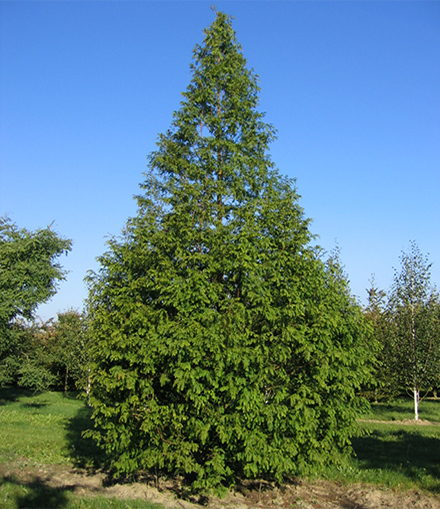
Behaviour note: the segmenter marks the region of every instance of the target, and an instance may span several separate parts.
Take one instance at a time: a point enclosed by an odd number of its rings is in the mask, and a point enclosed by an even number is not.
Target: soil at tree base
[[[370,485],[358,484],[343,485],[339,483],[322,480],[312,481],[300,480],[277,489],[268,483],[248,482],[242,485],[222,499],[214,497],[182,498],[181,486],[175,481],[160,481],[158,486],[154,481],[119,484],[108,484],[104,473],[90,474],[84,471],[70,469],[61,465],[38,467],[22,466],[14,464],[0,466],[0,475],[4,480],[13,479],[15,483],[25,485],[38,482],[47,487],[71,492],[81,497],[102,496],[123,499],[141,499],[160,504],[166,509],[198,509],[203,507],[210,509],[248,509],[253,507],[262,509],[287,508],[324,509],[440,509],[440,497],[415,490],[399,491]]]

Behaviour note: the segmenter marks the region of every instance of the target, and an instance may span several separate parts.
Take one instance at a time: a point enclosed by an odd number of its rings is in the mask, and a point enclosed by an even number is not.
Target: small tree
[[[252,478],[264,476],[281,480],[284,476],[313,469],[316,464],[328,462],[350,449],[350,437],[360,401],[356,396],[357,387],[368,378],[371,353],[366,341],[367,327],[359,308],[350,296],[347,281],[334,257],[324,264],[319,250],[309,246],[312,239],[293,182],[278,175],[266,151],[275,131],[257,110],[259,88],[255,74],[247,69],[228,16],[220,12],[205,33],[204,45],[195,47],[191,81],[170,130],[159,138],[157,151],[151,154],[137,216],[128,222],[122,239],[110,241],[108,252],[100,257],[101,271],[90,275],[90,330],[94,359],[92,394],[96,431],[91,433],[107,452],[117,473],[132,474],[144,469],[160,469],[183,475],[198,489],[233,483],[237,476]]]
[[[363,392],[369,399],[374,398],[376,403],[381,396],[388,396],[394,393],[395,387],[394,379],[391,375],[389,331],[389,325],[386,319],[386,292],[377,287],[373,275],[370,288],[367,290],[368,294],[368,303],[363,313],[371,327],[372,332],[370,341],[375,343],[373,348],[377,350],[378,354],[374,360],[374,377],[371,381],[371,383],[363,388]]]
[[[85,391],[88,395],[90,361],[87,340],[87,336],[84,316],[75,310],[70,310],[62,313],[58,313],[57,319],[53,326],[54,330],[54,341],[53,348],[56,354],[56,367],[60,376],[62,374],[64,394],[66,394],[69,388],[78,388]]]
[[[38,305],[45,302],[56,293],[57,283],[65,278],[65,272],[56,260],[63,253],[67,253],[71,248],[71,241],[60,237],[49,228],[31,232],[25,229],[18,229],[8,218],[4,217],[0,219],[0,384],[9,383],[15,380],[17,374],[15,370],[17,364],[15,359],[19,345],[19,339],[16,333],[18,329],[13,324],[18,320],[33,320],[33,314]]]
[[[20,320],[15,322],[12,330],[14,332],[19,344],[18,351],[14,359],[17,365],[15,372],[17,376],[17,382],[19,386],[32,389],[36,391],[41,392],[48,390],[52,386],[57,384],[57,378],[53,369],[56,359],[53,348],[53,343],[54,335],[51,320],[44,322],[37,320],[30,322],[25,322]]]
[[[394,363],[397,376],[402,386],[411,390],[414,398],[415,421],[419,419],[419,411],[420,391],[424,388],[430,391],[438,378],[440,359],[440,326],[438,313],[439,305],[439,296],[436,290],[431,284],[430,264],[427,257],[423,256],[415,242],[411,242],[409,252],[401,255],[401,272],[395,270],[394,283],[392,288],[388,306],[389,320],[394,324],[394,333],[392,339],[392,350],[394,354]]]

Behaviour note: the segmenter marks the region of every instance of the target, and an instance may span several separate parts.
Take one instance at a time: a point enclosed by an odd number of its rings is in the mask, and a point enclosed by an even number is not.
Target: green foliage
[[[85,316],[74,310],[70,310],[63,313],[58,313],[57,319],[53,326],[53,348],[55,359],[54,365],[52,369],[56,369],[58,376],[58,380],[62,379],[65,394],[70,389],[78,388],[86,392],[88,391],[90,362],[89,353],[87,329]]]
[[[395,269],[394,282],[388,296],[373,285],[369,292],[370,301],[365,313],[373,328],[373,336],[381,345],[380,363],[377,364],[376,375],[381,396],[391,397],[408,392],[413,392],[415,416],[418,419],[418,404],[421,391],[429,392],[438,389],[440,376],[439,368],[440,362],[440,298],[436,289],[431,283],[430,264],[428,258],[422,255],[416,243],[412,242],[408,253],[402,252],[400,272]]]
[[[369,376],[371,349],[367,343],[368,328],[350,293],[336,256],[324,263],[319,250],[310,246],[311,236],[293,182],[278,175],[266,151],[275,134],[273,127],[263,122],[263,115],[256,110],[259,89],[256,75],[248,70],[228,17],[218,12],[215,21],[205,32],[204,45],[195,47],[192,79],[169,131],[159,136],[158,149],[150,155],[137,216],[128,222],[122,239],[109,241],[109,251],[100,257],[101,271],[89,276],[90,294],[89,305],[91,344],[93,356],[92,399],[96,429],[90,433],[106,451],[116,472],[130,475],[150,468],[184,475],[196,490],[232,484],[237,476],[252,478],[264,476],[280,480],[288,475],[311,470],[350,449],[350,438],[360,402],[355,392]]]
[[[402,253],[401,260],[401,272],[396,271],[394,284],[390,298],[389,309],[395,328],[394,344],[395,364],[402,384],[411,389],[415,388],[431,387],[438,373],[440,361],[440,347],[439,296],[436,290],[431,284],[430,264],[427,258],[422,255],[417,245],[413,242],[410,247],[409,253]]]
[[[0,240],[1,294],[0,319],[2,324],[9,324],[17,315],[27,319],[32,318],[32,313],[38,305],[46,301],[55,294],[57,281],[64,279],[65,273],[56,261],[57,257],[71,249],[71,241],[61,238],[49,228],[33,232],[23,229],[19,229],[6,218],[0,218]]]
[[[61,254],[71,250],[71,241],[61,238],[49,228],[32,232],[25,229],[18,229],[8,218],[4,217],[0,219],[0,385],[16,381],[18,360],[22,330],[22,326],[16,326],[17,321],[33,319],[33,313],[38,305],[45,302],[56,293],[57,282],[64,279],[65,273],[56,260]],[[29,366],[29,374],[33,367]]]
[[[370,340],[379,352],[374,360],[374,377],[363,389],[362,393],[371,400],[376,401],[386,399],[392,399],[402,392],[402,389],[395,374],[394,356],[393,351],[392,337],[394,329],[387,313],[387,297],[386,292],[376,287],[374,277],[371,281],[371,286],[368,292],[368,304],[364,312],[365,316],[371,327],[372,333]]]
[[[85,317],[76,311],[72,310],[63,313],[59,313],[55,321],[51,319],[47,322],[40,322],[36,320],[32,322],[15,321],[11,328],[17,343],[17,346],[14,357],[9,359],[11,368],[11,373],[15,373],[15,380],[19,386],[42,392],[50,388],[57,389],[64,388],[64,394],[69,390],[81,389],[87,393],[89,382],[89,359],[87,333]]]

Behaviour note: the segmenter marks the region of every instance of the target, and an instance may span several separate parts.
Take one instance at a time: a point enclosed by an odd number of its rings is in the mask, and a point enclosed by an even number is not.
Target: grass
[[[64,398],[60,393],[35,394],[21,390],[0,389],[0,472],[5,472],[0,478],[0,507],[7,509],[31,508],[92,509],[131,509],[160,507],[141,500],[124,500],[99,497],[80,497],[72,493],[70,489],[53,488],[43,481],[24,481],[17,473],[48,466],[95,468],[103,464],[103,457],[92,441],[81,438],[81,432],[91,426],[90,416],[91,412],[84,403],[73,396]],[[328,467],[318,476],[346,483],[361,482],[401,489],[421,489],[440,494],[440,401],[423,401],[420,407],[420,419],[430,421],[432,425],[404,424],[397,422],[413,418],[412,399],[372,405],[371,411],[363,416],[359,425],[364,434],[353,439],[353,447],[356,454],[341,465]],[[7,474],[12,466],[15,475]]]
[[[80,497],[75,495],[68,489],[50,487],[46,482],[39,480],[23,480],[19,474],[32,469],[36,472],[46,466],[55,467],[78,467],[89,468],[98,467],[103,461],[102,454],[92,441],[81,438],[81,432],[91,426],[90,409],[73,395],[65,398],[61,393],[49,392],[38,395],[26,390],[0,389],[0,473],[0,507],[7,509],[32,508],[89,509],[157,509],[162,506],[148,503],[144,500],[123,500],[100,497]],[[14,475],[7,472],[13,471]]]
[[[359,424],[363,435],[352,439],[355,455],[342,465],[330,467],[324,473],[325,477],[345,482],[362,482],[383,485],[393,488],[408,488],[422,489],[436,494],[440,493],[440,400],[424,400],[420,406],[420,419],[431,422],[431,425],[412,424],[404,424],[397,421],[414,420],[413,403],[409,398],[386,403],[373,404],[370,412],[362,416],[362,420]]]
[[[366,419],[374,419],[388,421],[404,420],[409,419],[414,419],[414,401],[410,398],[403,399],[399,399],[391,402],[381,403],[375,403],[371,405],[371,412],[370,412],[362,417]],[[426,420],[433,422],[440,423],[440,399],[436,400],[430,399],[431,400],[424,399],[419,405],[419,419]]]
[[[71,422],[76,419],[85,405],[74,397],[63,398],[59,393],[46,393],[35,395],[31,392],[14,390],[0,389],[0,463],[15,462],[24,462],[28,464],[37,464],[44,463],[54,465],[69,464],[73,461],[75,444],[67,436],[74,434],[70,428]]]

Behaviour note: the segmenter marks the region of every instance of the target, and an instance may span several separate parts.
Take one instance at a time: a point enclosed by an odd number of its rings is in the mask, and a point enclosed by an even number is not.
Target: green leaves
[[[401,272],[395,271],[394,284],[390,295],[387,312],[388,319],[392,324],[392,332],[389,338],[395,372],[401,385],[415,392],[416,402],[421,389],[429,389],[438,381],[438,368],[440,360],[440,335],[439,316],[440,302],[438,293],[430,282],[430,264],[427,257],[422,255],[416,243],[412,242],[408,253],[402,253],[401,260]],[[417,402],[415,410],[417,419]]]
[[[25,229],[18,229],[6,216],[0,220],[0,373],[0,384],[9,383],[15,379],[17,375],[16,367],[19,347],[19,341],[16,328],[14,331],[14,321],[21,319],[33,319],[33,313],[39,304],[44,303],[56,293],[57,283],[65,278],[65,272],[57,261],[59,256],[70,251],[72,244],[70,240],[63,239],[49,228],[32,232]],[[22,369],[23,376],[36,381],[36,364],[28,360]],[[50,377],[45,376],[36,385],[46,384],[43,379],[47,381]]]
[[[56,261],[59,256],[71,249],[71,241],[61,238],[49,228],[35,232],[30,232],[24,229],[18,229],[8,218],[2,217],[0,221],[0,290],[1,294],[0,309],[0,321],[5,325],[18,315],[29,319],[37,305],[46,301],[55,293],[57,281],[62,280],[65,274],[61,267]]]
[[[376,378],[378,382],[374,396],[396,396],[406,391],[413,394],[415,401],[415,416],[417,420],[419,397],[438,387],[439,380],[440,344],[440,301],[437,289],[431,284],[430,263],[427,256],[423,255],[415,242],[411,242],[409,251],[401,253],[401,271],[395,270],[394,281],[388,295],[375,287],[373,282],[369,294],[369,305],[365,313],[372,326],[374,340],[380,344],[381,352],[376,365]]]
[[[159,136],[158,149],[150,155],[137,216],[129,220],[122,238],[109,242],[109,250],[100,258],[101,270],[89,276],[90,293],[89,308],[94,363],[92,389],[97,440],[104,446],[119,474],[154,468],[185,476],[196,489],[209,489],[233,483],[237,476],[282,478],[312,468],[311,461],[330,461],[335,450],[345,450],[356,413],[355,390],[369,373],[363,368],[369,355],[364,339],[367,330],[361,313],[349,295],[346,281],[336,261],[323,263],[319,250],[310,246],[311,236],[292,180],[278,176],[268,154],[268,145],[275,135],[273,127],[264,123],[257,109],[259,88],[253,71],[248,70],[227,15],[218,12],[215,21],[205,32],[204,44],[195,48],[191,80],[179,110],[174,115],[171,131]]]

